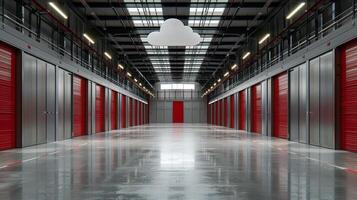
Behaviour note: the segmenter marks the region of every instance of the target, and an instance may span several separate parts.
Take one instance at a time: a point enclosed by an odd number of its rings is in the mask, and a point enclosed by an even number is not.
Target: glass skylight
[[[127,8],[127,9],[130,15],[142,15],[153,16],[162,15],[162,8],[138,8],[131,7]]]
[[[160,85],[160,89],[163,90],[194,90],[195,88],[195,84],[191,83],[181,83],[183,84],[179,83],[178,84],[170,83],[163,83],[161,84]]]
[[[211,8],[195,7],[191,7],[190,10],[190,15],[200,15],[198,16],[205,14],[203,15],[216,16],[221,16],[223,13],[225,9],[226,8]]]

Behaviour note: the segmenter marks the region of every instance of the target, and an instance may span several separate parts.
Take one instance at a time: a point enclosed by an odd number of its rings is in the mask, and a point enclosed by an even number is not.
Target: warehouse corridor
[[[201,200],[356,200],[357,194],[357,0],[90,0],[0,0],[0,200]]]
[[[198,200],[221,199],[352,199],[357,196],[355,186],[357,182],[357,155],[349,152],[332,150],[310,146],[289,141],[220,127],[201,124],[179,124],[175,125],[161,124],[153,124],[135,127],[124,130],[101,133],[95,135],[78,137],[74,139],[20,149],[7,150],[0,152],[0,178],[2,182],[0,190],[0,199],[146,199],[150,200],[171,199],[193,199]]]

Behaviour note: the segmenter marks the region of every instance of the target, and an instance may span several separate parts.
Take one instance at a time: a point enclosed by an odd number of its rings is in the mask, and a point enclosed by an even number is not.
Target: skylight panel
[[[128,10],[128,11],[130,15],[134,15],[147,16],[153,16],[162,15],[163,13],[161,6],[160,8],[148,7],[150,8],[141,8],[131,7],[126,9]]]
[[[225,9],[225,8],[222,7],[218,8],[211,8],[195,7],[191,7],[190,10],[190,15],[203,15],[201,14],[212,16],[221,16],[223,13]]]
[[[220,20],[206,20],[198,19],[188,20],[188,25],[192,27],[215,27],[219,25]]]

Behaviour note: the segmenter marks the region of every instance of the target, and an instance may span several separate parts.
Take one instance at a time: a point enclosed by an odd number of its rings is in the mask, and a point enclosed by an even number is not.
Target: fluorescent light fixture
[[[270,37],[270,34],[269,33],[265,35],[259,42],[259,44],[261,44]]]
[[[141,85],[143,84],[139,83],[140,86],[143,86]]]
[[[216,82],[212,85],[215,86],[216,86]]]
[[[245,53],[245,54],[242,58],[243,60],[247,58],[250,54],[250,52],[249,52]]]
[[[143,88],[144,90],[148,91],[145,86]]]
[[[304,7],[306,3],[305,2],[301,2],[297,7],[286,16],[286,19],[289,19],[293,17],[300,9]]]
[[[118,64],[118,67],[123,70],[124,68],[124,66],[120,64]]]
[[[213,89],[213,87],[212,85],[210,89]]]
[[[68,17],[57,5],[53,2],[49,2],[49,5],[59,14],[65,19],[68,19]]]
[[[224,75],[224,77],[228,76],[229,74],[229,72],[226,72]]]
[[[134,78],[134,81],[137,82],[137,80],[138,79]]]
[[[104,53],[104,54],[108,59],[112,59],[111,55],[109,53],[105,52]]]
[[[231,66],[231,70],[232,70],[236,68],[237,68],[237,66],[239,65],[235,64]]]
[[[132,76],[131,73],[127,72],[127,74],[130,78]]]
[[[91,44],[95,44],[94,40],[88,35],[85,33],[83,35]]]
[[[221,79],[218,79],[217,81],[218,83],[221,82]]]

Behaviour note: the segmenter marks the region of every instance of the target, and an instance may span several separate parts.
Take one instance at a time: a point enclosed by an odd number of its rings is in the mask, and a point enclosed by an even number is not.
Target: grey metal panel
[[[251,112],[251,88],[247,88],[246,90],[245,88],[246,106],[246,129],[247,131],[251,131],[251,115],[252,117]]]
[[[299,66],[299,117],[299,142],[306,143],[308,142],[308,122],[307,118],[308,114],[308,69],[306,65],[306,63],[305,63]]]
[[[267,128],[267,134],[268,136],[272,136],[272,112],[273,108],[272,97],[272,80],[270,77],[267,81],[267,116],[266,114],[267,120],[266,119],[267,124],[266,126]]]
[[[127,129],[130,125],[129,121],[130,113],[129,115],[130,109],[130,97],[126,96],[126,127]]]
[[[64,138],[64,94],[64,72],[62,69],[58,68],[56,68],[56,97],[57,101],[56,106],[56,114],[57,112],[56,121],[56,141],[63,140]]]
[[[290,70],[289,73],[289,132],[290,140],[298,142],[299,140],[299,68],[297,67],[295,68]]]
[[[172,112],[173,108],[172,103],[173,105],[172,101],[166,101],[168,102],[164,102],[165,108],[164,107],[165,115],[164,122],[167,123],[172,123]]]
[[[157,101],[152,101],[150,105],[150,106],[149,110],[150,109],[149,113],[150,123],[154,123],[158,122],[157,117]]]
[[[190,101],[185,101],[184,104],[184,122],[187,123],[192,123],[193,119],[192,118],[192,102]]]
[[[107,88],[105,86],[105,129],[106,131],[111,130],[111,115],[110,117],[111,113],[110,111],[111,109],[111,91]]]
[[[37,111],[37,140],[36,144],[39,144],[46,143],[47,139],[46,138],[46,131],[47,133],[46,126],[47,117],[46,100],[46,94],[47,90],[46,85],[46,76],[47,78],[46,64],[44,61],[37,59]]]
[[[157,122],[163,123],[165,122],[164,117],[165,113],[164,115],[165,111],[164,113],[164,102],[162,101],[157,101],[157,105],[156,103],[157,109],[157,115],[156,113]]]
[[[325,54],[320,57],[320,93],[321,97],[320,108],[320,146],[330,148],[335,148],[335,89],[335,73],[334,56],[333,52],[328,52],[330,53]]]
[[[73,98],[72,89],[72,76],[70,72],[64,71],[64,121],[64,135],[65,139],[69,139],[72,138],[72,96]]]
[[[56,77],[55,66],[47,63],[47,103],[46,101],[47,107],[46,105],[47,113],[47,142],[51,142],[55,141],[56,125],[55,127],[56,121]]]
[[[96,89],[96,85],[93,81],[92,83],[92,95],[91,97],[92,101],[91,99],[92,105],[91,104],[92,108],[92,117],[91,115],[92,121],[92,134],[95,134],[95,127],[96,129],[95,124],[95,103]]]
[[[199,123],[200,119],[200,103],[195,101],[193,101],[191,102],[192,106],[192,110],[191,108],[192,114],[192,119],[191,123]]]
[[[87,83],[87,123],[88,121],[87,126],[88,135],[92,134],[92,82],[88,80]]]
[[[319,57],[309,61],[309,115],[310,113],[309,120],[309,142],[310,144],[318,146],[320,143],[320,104],[319,106],[320,98],[320,78],[319,61]]]
[[[267,80],[266,80],[261,83],[262,101],[262,131],[262,135],[268,135],[267,127],[268,123],[268,93]]]
[[[27,54],[23,54],[23,58],[22,83],[22,137],[21,146],[23,147],[33,145],[35,145],[37,140],[36,129],[36,103],[37,99],[36,90],[36,68],[37,62],[35,58]]]

